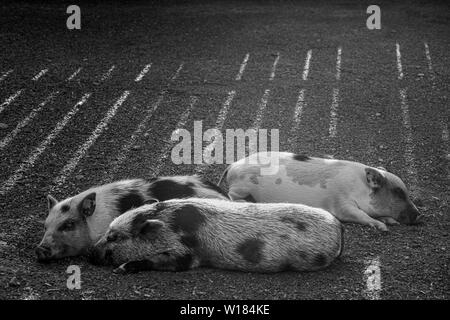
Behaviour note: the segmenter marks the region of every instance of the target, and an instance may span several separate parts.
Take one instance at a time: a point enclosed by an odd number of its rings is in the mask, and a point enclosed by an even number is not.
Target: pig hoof
[[[388,232],[388,228],[387,227],[384,223],[381,223],[376,226],[379,230],[384,232]]]

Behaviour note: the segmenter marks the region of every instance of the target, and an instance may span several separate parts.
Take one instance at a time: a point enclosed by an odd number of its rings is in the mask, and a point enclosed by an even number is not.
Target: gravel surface
[[[366,4],[359,1],[305,1],[300,3],[293,1],[218,1],[186,3],[170,1],[79,2],[82,14],[82,30],[66,29],[66,1],[2,2],[0,20],[0,75],[13,69],[0,83],[0,104],[21,89],[21,94],[0,113],[0,139],[5,138],[25,117],[54,91],[59,91],[0,153],[0,181],[1,187],[85,94],[93,93],[11,190],[0,196],[0,299],[366,299],[374,296],[367,292],[365,270],[374,258],[380,261],[381,289],[375,295],[382,299],[450,299],[449,244],[450,235],[449,194],[448,97],[449,93],[450,11],[447,2],[403,2],[378,1],[382,11],[382,30],[366,29]],[[62,186],[53,191],[56,198],[63,198],[110,179],[133,177],[151,178],[156,174],[152,169],[160,165],[162,174],[192,174],[198,168],[194,165],[174,166],[169,157],[159,165],[160,157],[170,150],[170,135],[194,96],[197,101],[184,127],[192,131],[194,120],[203,120],[203,130],[214,127],[219,112],[231,90],[237,91],[222,128],[250,128],[254,122],[259,105],[266,89],[270,90],[261,128],[280,129],[280,150],[305,153],[315,156],[328,155],[386,168],[402,177],[409,186],[417,204],[425,217],[423,224],[415,226],[392,226],[387,234],[359,225],[346,225],[345,250],[341,258],[325,271],[306,273],[252,274],[200,268],[187,272],[147,272],[124,276],[113,274],[110,269],[91,265],[83,258],[66,259],[50,264],[37,264],[33,250],[43,234],[40,221],[46,218],[46,196],[62,169],[125,90],[132,92]],[[158,105],[117,170],[111,166],[139,124],[154,106]],[[80,265],[82,273],[82,290],[68,290],[66,268],[73,264]],[[330,112],[335,89],[339,89],[336,136],[329,136]],[[302,88],[305,102],[299,127],[292,136],[294,110]],[[212,165],[201,172],[216,183],[226,165]],[[301,80],[307,50],[312,50],[308,80]],[[403,79],[398,78],[396,43],[400,44]],[[241,81],[234,80],[247,52],[249,58]],[[337,47],[342,48],[340,81],[336,79]],[[409,118],[405,124],[400,92],[405,92]],[[152,67],[140,82],[134,79],[149,62]],[[271,67],[279,54],[274,80],[270,80]],[[37,82],[31,79],[43,69],[49,69]],[[431,70],[423,44],[428,43],[431,59]],[[69,82],[68,77],[81,66],[81,71]],[[178,78],[171,79],[182,63]],[[109,78],[103,78],[113,65]]]

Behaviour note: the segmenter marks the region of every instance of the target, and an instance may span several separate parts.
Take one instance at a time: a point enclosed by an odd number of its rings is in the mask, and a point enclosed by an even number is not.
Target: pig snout
[[[400,213],[399,222],[406,224],[412,225],[417,224],[420,222],[423,217],[415,206],[414,204],[410,204],[407,208]]]
[[[52,258],[52,251],[50,247],[44,245],[40,245],[35,248],[35,252],[37,257],[38,262],[49,262]]]
[[[90,262],[96,265],[105,265],[112,264],[112,250],[106,247],[106,246],[102,240],[100,240],[96,245],[89,250],[88,255]]]

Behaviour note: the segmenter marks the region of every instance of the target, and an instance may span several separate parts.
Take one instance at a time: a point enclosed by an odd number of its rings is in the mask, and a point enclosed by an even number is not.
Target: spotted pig
[[[48,205],[49,213],[45,221],[45,233],[42,240],[35,250],[39,261],[44,262],[69,256],[83,255],[102,236],[113,219],[130,209],[141,206],[148,201],[157,200],[163,201],[170,199],[188,197],[196,197],[228,199],[225,193],[214,184],[197,176],[176,176],[172,177],[162,177],[147,181],[141,179],[125,180],[91,188],[77,195],[59,202],[52,196],[48,195]]]
[[[326,267],[341,254],[343,245],[343,235],[340,222],[327,211],[298,204],[279,203],[275,204],[257,204],[245,202],[234,202],[217,199],[190,198],[171,200],[147,205],[129,211],[114,220],[105,234],[94,247],[91,256],[94,263],[118,266],[115,272],[133,272],[145,270],[181,271],[203,266],[208,267],[252,272],[309,271],[318,270]]]
[[[341,160],[317,158],[285,152],[260,152],[240,160],[230,165],[224,173],[229,189],[229,197],[233,200],[244,200],[252,202],[280,202],[299,203],[327,210],[337,217],[340,221],[360,223],[375,227],[383,231],[388,231],[385,223],[392,224],[404,223],[410,224],[418,222],[419,212],[411,200],[405,185],[399,177],[381,168],[376,168],[355,162]],[[267,169],[277,163],[276,170],[266,174],[260,169]]]

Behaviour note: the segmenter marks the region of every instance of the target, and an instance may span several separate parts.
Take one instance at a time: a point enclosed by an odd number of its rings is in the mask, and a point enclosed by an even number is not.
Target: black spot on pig
[[[252,195],[249,195],[242,200],[245,200],[247,202],[257,203],[255,202],[257,202]]]
[[[180,239],[181,243],[187,247],[191,249],[195,249],[199,247],[199,241],[198,237],[194,234],[186,234],[188,235],[183,235]]]
[[[275,184],[281,184],[282,183],[282,179],[281,178],[277,178],[275,182]]]
[[[191,182],[184,184],[172,180],[166,179],[161,179],[155,181],[149,186],[148,191],[149,196],[154,197],[160,201],[164,201],[172,199],[182,198],[186,198],[191,197],[195,195],[194,184]]]
[[[120,196],[117,201],[117,207],[120,214],[122,214],[127,211],[133,208],[141,207],[144,203],[144,199],[140,193],[136,190],[132,190],[127,193],[123,195]]]
[[[204,186],[205,187],[209,189],[213,190],[221,194],[227,198],[228,198],[228,196],[220,187],[206,179],[202,177],[200,180]]]
[[[254,264],[256,264],[260,262],[262,258],[262,249],[264,245],[264,241],[260,239],[252,238],[250,238],[239,244],[236,250],[244,259]]]
[[[173,211],[172,216],[171,226],[173,231],[177,233],[177,232],[181,231],[187,234],[194,234],[198,230],[200,226],[206,222],[206,220],[204,216],[195,206],[191,205],[185,205]]]
[[[61,212],[64,213],[69,211],[70,210],[70,206],[67,204],[65,204],[61,206]]]
[[[315,255],[313,260],[313,264],[318,267],[324,267],[327,263],[327,259],[325,255],[321,253]]]
[[[280,272],[290,271],[293,271],[294,269],[290,263],[288,262],[284,262],[286,263],[281,264],[280,269],[279,268]]]
[[[193,261],[193,258],[191,254],[185,254],[175,259],[175,271],[184,271],[190,269],[191,266]]]
[[[307,229],[307,224],[304,222],[299,221],[292,217],[286,216],[282,217],[281,216],[280,220],[285,223],[290,223],[294,225],[299,231],[306,231]]]
[[[308,156],[304,154],[294,154],[293,157],[294,160],[299,161],[307,161],[312,159]]]

